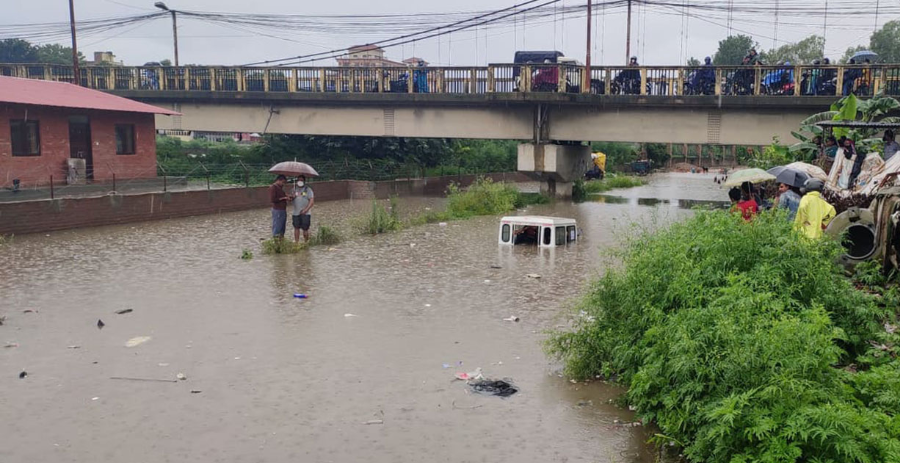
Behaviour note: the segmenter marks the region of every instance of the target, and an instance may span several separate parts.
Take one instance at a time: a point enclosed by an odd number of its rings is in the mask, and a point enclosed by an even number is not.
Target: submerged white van
[[[564,245],[577,241],[577,227],[575,219],[541,216],[507,216],[501,218],[499,230],[499,244],[511,245],[518,244],[535,245],[543,247],[550,247]]]

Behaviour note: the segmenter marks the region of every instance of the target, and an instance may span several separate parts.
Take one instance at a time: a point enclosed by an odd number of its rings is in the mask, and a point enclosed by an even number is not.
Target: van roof
[[[576,219],[545,216],[506,216],[501,218],[501,224],[506,223],[524,225],[542,225],[555,226],[576,225]]]

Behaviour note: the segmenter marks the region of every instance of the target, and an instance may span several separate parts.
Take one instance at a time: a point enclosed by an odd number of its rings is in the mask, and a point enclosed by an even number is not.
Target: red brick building
[[[0,188],[11,188],[15,179],[23,186],[48,184],[52,175],[55,183],[85,179],[89,181],[111,181],[114,172],[117,178],[156,178],[155,114],[179,115],[171,111],[67,83],[5,77],[0,76]]]

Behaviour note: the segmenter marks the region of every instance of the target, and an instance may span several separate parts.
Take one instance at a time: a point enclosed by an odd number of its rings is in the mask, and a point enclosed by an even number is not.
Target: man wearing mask
[[[294,229],[294,238],[295,242],[299,242],[300,230],[303,232],[304,241],[309,242],[309,230],[311,223],[311,218],[310,211],[314,204],[314,197],[313,190],[307,185],[305,176],[300,176],[297,181],[292,195],[293,199],[293,209],[292,222]]]

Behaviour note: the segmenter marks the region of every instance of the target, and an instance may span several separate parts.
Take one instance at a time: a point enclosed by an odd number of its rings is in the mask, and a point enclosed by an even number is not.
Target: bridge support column
[[[533,143],[518,144],[518,170],[541,182],[541,192],[556,197],[572,197],[572,183],[576,180],[581,178],[591,165],[590,147],[577,144]]]

